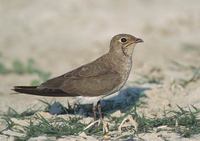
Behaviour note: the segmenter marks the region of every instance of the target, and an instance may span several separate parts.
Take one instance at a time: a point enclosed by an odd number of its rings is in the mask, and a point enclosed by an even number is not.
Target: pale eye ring
[[[123,43],[127,42],[127,39],[126,38],[122,38],[119,40]]]

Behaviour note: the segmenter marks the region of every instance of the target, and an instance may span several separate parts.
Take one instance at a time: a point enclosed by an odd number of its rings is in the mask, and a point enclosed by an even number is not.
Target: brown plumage
[[[110,48],[109,52],[92,62],[82,66],[65,74],[49,80],[43,83],[39,86],[15,86],[13,90],[20,93],[30,94],[32,95],[60,97],[67,96],[65,97],[83,96],[87,97],[104,96],[109,95],[121,89],[124,85],[128,78],[132,65],[132,55],[134,48],[137,43],[144,42],[140,39],[128,34],[120,34],[113,37],[110,43]]]
[[[119,90],[123,86],[127,79],[132,65],[132,54],[134,47],[136,43],[142,42],[142,40],[128,34],[120,34],[113,37],[110,44],[110,51],[106,54],[92,62],[88,64],[82,66],[65,74],[55,78],[49,80],[43,83],[39,86],[15,86],[13,90],[17,92],[35,95],[48,96],[92,96],[109,95]]]

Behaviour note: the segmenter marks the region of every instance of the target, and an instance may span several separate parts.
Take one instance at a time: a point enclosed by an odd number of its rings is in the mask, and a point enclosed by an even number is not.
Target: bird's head
[[[119,53],[117,54],[122,54],[128,57],[131,57],[135,46],[138,42],[139,43],[143,42],[143,40],[139,38],[137,38],[129,34],[117,34],[119,35],[115,35],[112,39],[110,43],[110,52]]]

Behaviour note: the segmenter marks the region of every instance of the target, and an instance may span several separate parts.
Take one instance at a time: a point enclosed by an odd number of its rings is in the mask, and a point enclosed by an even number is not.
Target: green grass
[[[184,87],[188,86],[190,83],[194,83],[200,80],[200,66],[198,69],[194,69],[192,75],[189,79],[185,80],[187,79],[183,79],[179,80],[180,85],[182,85]]]
[[[192,106],[192,111],[191,108],[185,109],[179,106],[177,106],[178,108],[178,110],[173,110],[166,112],[165,110],[164,115],[162,118],[148,118],[143,115],[141,116],[135,112],[133,114],[134,117],[136,117],[136,119],[139,125],[138,130],[138,132],[142,133],[147,132],[151,132],[152,129],[156,127],[162,126],[166,125],[165,126],[171,127],[171,130],[179,134],[184,137],[189,137],[192,135],[196,134],[200,134],[200,119],[198,119],[198,115],[200,114],[200,109],[195,108],[197,107]]]
[[[77,135],[84,129],[85,125],[80,122],[79,123],[80,118],[76,118],[76,117],[69,119],[71,120],[66,120],[62,118],[57,118],[49,120],[47,120],[43,117],[42,116],[38,116],[37,119],[39,122],[36,124],[34,124],[31,120],[30,123],[28,126],[22,126],[22,127],[24,130],[26,135],[25,138],[27,139],[31,137],[35,137],[46,134],[46,135],[51,136],[62,137],[60,136],[67,135]]]
[[[52,136],[60,137],[66,135],[78,135],[84,129],[85,125],[79,121],[81,119],[77,117],[70,118],[69,120],[66,120],[63,118],[58,117],[53,119],[48,120],[43,117],[44,116],[38,115],[34,117],[37,119],[37,123],[34,123],[30,118],[30,121],[28,125],[27,126],[23,126],[18,124],[15,124],[10,118],[6,117],[2,118],[6,121],[7,125],[6,131],[7,129],[12,130],[25,135],[26,136],[19,137],[15,137],[19,140],[27,140],[32,137],[37,137],[41,135],[45,135]],[[0,134],[4,134],[2,132],[6,130],[4,130],[0,132]]]
[[[84,131],[87,135],[91,135],[96,136],[100,138],[103,136],[102,125],[98,127],[92,128],[85,131],[83,130],[87,125],[80,122],[82,118],[78,117],[72,117],[68,120],[65,119],[58,116],[48,119],[38,114],[36,115],[37,112],[42,110],[32,110],[31,108],[21,113],[16,112],[14,109],[10,108],[7,113],[1,118],[4,119],[7,125],[7,128],[0,132],[2,135],[4,130],[12,130],[16,132],[24,134],[24,137],[18,137],[18,140],[27,140],[32,137],[36,137],[42,135],[53,136],[60,137],[66,135],[77,135]],[[108,114],[105,114],[111,124],[110,128],[110,132],[117,131],[119,126],[122,121],[127,115],[131,115],[135,119],[138,124],[138,129],[136,132],[132,126],[125,131],[131,133],[125,136],[129,137],[137,135],[141,133],[146,133],[155,132],[154,129],[158,129],[157,132],[160,132],[158,127],[165,126],[169,127],[168,131],[177,133],[183,137],[188,138],[196,134],[200,134],[200,120],[198,117],[200,114],[200,110],[194,106],[192,106],[185,108],[178,106],[176,110],[167,110],[169,111],[164,110],[162,117],[153,117],[151,118],[137,112],[137,106],[128,109],[124,115],[120,117],[112,117]],[[12,118],[23,119],[29,120],[29,125],[25,126],[17,124],[12,121]],[[45,101],[41,101],[46,104],[45,111],[48,111],[55,102],[49,103]],[[71,111],[74,108],[70,107]]]
[[[38,85],[43,82],[49,79],[49,78],[51,74],[48,72],[43,71],[40,69],[36,67],[35,62],[33,59],[28,59],[27,63],[25,64],[24,65],[21,61],[17,60],[14,60],[13,63],[13,67],[12,69],[14,73],[21,74],[36,74],[38,77],[39,78],[31,81],[31,85]]]
[[[44,71],[37,67],[35,62],[32,58],[28,59],[26,63],[25,63],[18,59],[13,60],[12,65],[12,67],[11,68],[7,68],[5,64],[2,62],[0,62],[0,74],[4,75],[6,74],[10,74],[12,73],[20,75],[28,74],[33,75],[37,75],[38,77],[38,79],[35,79],[31,81],[31,84],[32,86],[41,84],[43,82],[49,79],[51,74],[49,73],[51,72],[48,72]]]
[[[20,60],[17,59],[13,61],[12,64],[12,72],[19,74],[25,74],[26,72],[26,68],[25,64],[20,61]]]
[[[199,44],[188,43],[184,42],[186,43],[182,43],[182,49],[187,52],[191,52],[200,53],[200,51]]]
[[[68,113],[72,114],[76,113],[74,111],[74,107],[72,107],[68,102],[68,106],[67,108],[63,106],[60,102],[54,101],[48,102],[44,100],[38,100],[42,103],[46,105],[45,106],[35,109],[37,108],[33,108],[37,106],[35,105],[33,106],[20,113],[16,111],[16,110],[11,107],[9,107],[7,112],[3,114],[2,115],[2,116],[10,118],[22,119],[29,118],[36,113],[41,111],[50,112],[53,105],[55,104],[60,107],[62,111],[61,110],[62,114],[66,114]]]
[[[171,130],[169,131],[175,132],[186,138],[191,137],[191,136],[196,134],[200,134],[200,120],[198,117],[198,116],[200,113],[200,109],[195,108],[197,107],[192,106],[192,110],[188,107],[189,108],[185,109],[179,106],[177,106],[178,108],[177,110],[165,111],[164,110],[163,117],[159,118],[151,118],[144,116],[146,115],[141,115],[137,113],[136,107],[131,109],[131,110],[126,112],[124,116],[117,118],[109,117],[111,122],[112,120],[114,123],[114,127],[111,127],[111,131],[117,130],[118,127],[124,118],[128,115],[132,115],[135,120],[137,121],[138,125],[138,131],[135,133],[133,132],[132,136],[135,134],[151,132],[152,132],[154,128],[156,128],[160,126],[166,126],[171,128]],[[98,133],[102,133],[101,131],[97,130]]]
[[[183,71],[187,70],[191,72],[191,74],[190,78],[184,79],[186,78],[182,79],[176,80],[178,84],[179,84],[184,88],[188,86],[189,84],[194,83],[200,80],[200,67],[199,65],[193,66],[195,65],[185,65],[175,61],[171,61],[172,64],[181,70],[185,70]]]
[[[0,63],[0,74],[4,75],[10,73],[10,71],[1,61]]]
[[[153,117],[155,118],[151,118],[144,116],[146,115],[141,115],[137,113],[136,107],[127,112],[125,115],[119,118],[116,118],[110,117],[111,119],[109,120],[114,121],[114,125],[116,125],[110,130],[117,130],[118,127],[124,118],[128,115],[132,115],[132,117],[136,120],[138,124],[138,128],[137,132],[133,132],[133,133],[129,135],[131,136],[142,133],[148,133],[152,132],[154,128],[156,128],[160,126],[165,126],[170,127],[170,130],[171,132],[175,132],[184,137],[188,138],[196,134],[200,134],[200,120],[198,117],[200,114],[200,109],[197,108],[193,106],[191,106],[192,108],[189,107],[185,109],[179,106],[176,106],[179,108],[176,110],[164,111],[163,116],[159,118]]]
[[[35,114],[37,112],[41,110],[38,109],[36,110],[32,108],[28,108],[28,109],[20,113],[13,109],[14,108],[9,107],[7,113],[3,114],[3,116],[11,118],[23,119],[29,116],[31,116]]]
[[[36,110],[32,107],[33,108],[28,108],[28,109],[20,113],[10,107],[9,108],[7,112],[0,117],[6,122],[7,126],[4,130],[0,131],[0,134],[7,135],[2,133],[5,132],[3,131],[10,130],[26,135],[22,137],[16,137],[18,141],[19,140],[27,140],[31,137],[36,137],[42,135],[54,136],[59,137],[65,135],[76,135],[81,131],[83,131],[83,129],[86,125],[83,124],[78,121],[82,118],[78,117],[72,117],[74,118],[69,117],[70,119],[68,120],[64,120],[66,119],[58,117],[48,120],[46,119],[42,116],[34,113],[38,113],[43,108],[36,109]],[[63,112],[72,112],[73,109],[72,109],[71,105],[68,104],[68,108],[66,108],[58,102],[55,101],[49,102],[43,100],[39,100],[45,104],[44,111],[49,112],[53,104],[58,103],[62,106],[63,110],[66,110]],[[26,119],[30,121],[28,126],[24,126],[17,124],[12,121],[12,118],[14,118],[22,120]],[[32,118],[33,119],[37,119],[37,123],[32,122]],[[33,117],[34,114],[34,118]]]
[[[68,101],[68,107],[64,107],[61,103],[57,101],[53,101],[49,102],[42,100],[38,100],[41,102],[46,105],[44,109],[45,112],[53,113],[51,111],[52,107],[57,107],[58,108],[60,112],[56,114],[75,114],[75,110],[76,110],[75,106],[72,107],[69,103]]]
[[[2,116],[10,118],[23,119],[29,118],[36,113],[43,111],[46,112],[51,113],[51,110],[53,106],[55,109],[55,104],[57,109],[58,108],[62,109],[61,110],[61,113],[58,114],[75,114],[75,106],[71,106],[68,102],[68,106],[66,107],[63,106],[60,102],[56,101],[47,102],[46,100],[39,100],[42,104],[46,104],[45,105],[39,108],[34,108],[37,106],[35,105],[34,105],[31,107],[22,112],[20,112],[20,113],[16,111],[16,110],[11,107],[9,107],[7,112],[2,114],[0,116],[2,115]]]

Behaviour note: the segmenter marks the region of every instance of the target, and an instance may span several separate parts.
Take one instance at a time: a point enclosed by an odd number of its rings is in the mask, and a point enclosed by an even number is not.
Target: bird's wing
[[[101,73],[97,75],[84,77],[68,78],[70,79],[65,80],[61,87],[61,88],[64,92],[76,95],[87,96],[96,96],[109,94],[120,84],[121,80],[119,73],[110,71],[103,73],[101,75]]]
[[[94,77],[105,73],[109,71],[109,69],[102,65],[99,65],[98,61],[94,61],[94,62],[84,65],[67,73],[57,77],[53,78],[49,80],[48,80],[40,85],[39,88],[60,88],[63,84],[65,81],[78,79],[83,78]]]
[[[67,95],[74,96],[96,96],[104,94],[106,94],[111,91],[116,87],[119,85],[121,79],[119,73],[106,66],[102,65],[102,63],[94,62],[80,67],[74,70],[63,75],[49,80],[45,82],[39,86],[39,89],[59,89],[66,93],[66,97]]]

